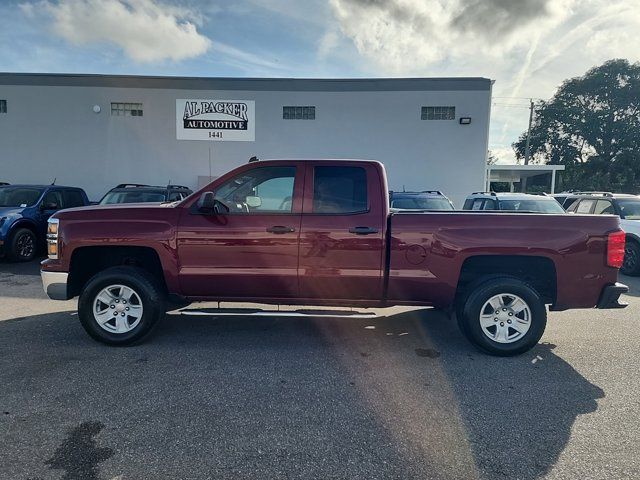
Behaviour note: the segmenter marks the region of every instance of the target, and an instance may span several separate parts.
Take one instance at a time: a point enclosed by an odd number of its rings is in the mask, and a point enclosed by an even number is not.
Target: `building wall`
[[[390,188],[401,190],[438,189],[444,191],[459,206],[468,192],[483,190],[491,90],[385,91],[304,91],[226,90],[90,86],[0,85],[0,99],[7,99],[7,114],[0,114],[0,180],[16,183],[49,183],[57,177],[57,183],[83,187],[92,199],[98,200],[114,184],[126,182],[165,184],[170,181],[196,188],[199,176],[218,175],[246,162],[253,155],[264,158],[356,158],[380,160],[386,165]],[[254,100],[256,111],[255,143],[176,140],[176,98]],[[421,106],[452,105],[456,107],[456,120],[420,120]],[[312,105],[316,107],[316,120],[283,120],[281,111],[284,105]],[[143,117],[110,116],[110,102],[142,102],[144,110]],[[464,126],[458,123],[459,116],[472,117],[472,124]],[[101,113],[93,113],[94,104],[101,107]]]

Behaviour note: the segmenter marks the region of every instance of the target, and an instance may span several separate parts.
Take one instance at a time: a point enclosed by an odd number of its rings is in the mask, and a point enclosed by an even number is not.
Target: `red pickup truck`
[[[83,327],[95,340],[114,345],[126,345],[141,340],[162,316],[171,301],[244,301],[278,304],[378,307],[397,305],[453,307],[463,334],[478,348],[495,355],[515,355],[530,349],[542,336],[546,323],[546,304],[553,310],[576,308],[620,308],[619,296],[628,289],[616,280],[623,258],[625,237],[616,216],[549,215],[471,212],[389,212],[387,183],[383,164],[372,161],[323,160],[319,161],[273,160],[248,163],[225,175],[181,202],[90,207],[63,211],[51,217],[48,233],[49,258],[42,263],[42,281],[49,298],[65,300],[79,295],[78,311]]]

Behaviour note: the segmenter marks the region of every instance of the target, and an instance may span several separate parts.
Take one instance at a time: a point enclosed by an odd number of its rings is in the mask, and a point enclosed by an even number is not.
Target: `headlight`
[[[59,220],[56,218],[51,218],[48,220],[47,237],[47,251],[49,259],[58,259],[58,238]]]

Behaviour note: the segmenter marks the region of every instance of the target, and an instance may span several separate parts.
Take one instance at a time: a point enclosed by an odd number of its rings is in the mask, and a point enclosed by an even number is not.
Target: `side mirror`
[[[203,192],[197,202],[197,207],[199,211],[213,212],[215,203],[215,198],[213,192]]]
[[[257,208],[261,206],[262,205],[261,198],[262,197],[256,196],[247,196],[245,200],[245,202],[249,207],[253,208]]]

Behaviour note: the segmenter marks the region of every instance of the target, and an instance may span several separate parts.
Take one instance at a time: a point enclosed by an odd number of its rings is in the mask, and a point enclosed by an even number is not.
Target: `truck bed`
[[[607,234],[619,229],[619,219],[613,215],[534,215],[522,213],[457,212],[404,212],[391,214],[389,218],[390,235],[388,240],[389,256],[387,298],[392,302],[403,302],[422,297],[428,297],[433,305],[445,306],[452,304],[464,265],[471,257],[484,256],[494,273],[499,274],[501,264],[512,261],[511,257],[534,257],[550,261],[557,276],[556,294],[551,300],[555,309],[593,307],[604,285],[616,283],[618,269],[606,266]]]

